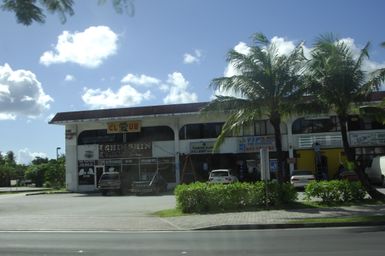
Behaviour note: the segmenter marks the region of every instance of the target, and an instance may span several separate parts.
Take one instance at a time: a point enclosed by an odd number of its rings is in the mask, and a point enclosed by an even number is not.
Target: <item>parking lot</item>
[[[99,194],[83,194],[70,193],[66,194],[52,194],[25,196],[25,194],[8,194],[0,195],[0,230],[106,230],[143,230],[144,225],[150,229],[167,230],[171,228],[169,224],[160,218],[154,217],[151,214],[156,211],[175,207],[175,197],[171,195],[147,196],[108,196],[104,197]]]

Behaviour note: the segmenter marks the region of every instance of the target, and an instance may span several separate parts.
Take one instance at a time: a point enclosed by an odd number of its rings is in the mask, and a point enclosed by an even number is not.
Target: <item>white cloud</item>
[[[283,37],[274,36],[270,41],[275,44],[279,55],[286,55],[290,53],[295,48],[296,44],[294,41],[284,39]],[[351,50],[355,58],[358,58],[361,50],[363,46],[359,46],[356,44],[354,39],[347,37],[339,40],[340,42],[344,42]],[[385,63],[380,63],[370,60],[365,60],[363,63],[363,70],[370,72],[380,68],[385,68]],[[233,49],[238,52],[246,55],[250,53],[250,48],[247,44],[243,42],[239,42]],[[229,77],[240,74],[239,73],[230,61],[225,69],[224,74],[225,77]],[[232,91],[225,91],[216,90],[214,94],[217,95],[232,96],[241,97],[237,95]],[[302,45],[304,52],[304,54],[307,59],[311,59],[311,52],[312,48],[308,48],[305,44]],[[213,100],[214,96],[211,97]]]
[[[239,42],[234,48],[235,51],[242,54],[246,55],[250,54],[250,48],[247,44],[243,42]]]
[[[40,58],[40,62],[45,65],[48,66],[52,64],[72,62],[88,68],[95,68],[102,64],[103,60],[116,53],[117,49],[117,45],[118,35],[113,32],[108,26],[92,26],[81,32],[72,33],[68,31],[63,31],[61,35],[58,36],[58,40],[56,46],[54,46],[54,50],[44,52]]]
[[[49,103],[54,100],[48,95],[44,93],[41,83],[37,80],[36,75],[30,71],[19,69],[21,70],[13,70],[7,63],[3,66],[0,66],[0,120],[16,119],[17,116],[22,115],[32,118],[37,117],[50,107]]]
[[[182,74],[178,72],[174,72],[174,73],[168,75],[168,77],[167,84],[164,84],[163,87],[164,90],[168,90],[169,92],[163,100],[165,104],[188,103],[193,102],[197,102],[198,98],[196,94],[197,93],[194,93],[188,92],[189,86],[189,82],[184,78]]]
[[[294,50],[296,46],[293,41],[286,41],[284,38],[275,36],[271,39],[271,43],[275,45],[277,49],[278,53],[278,55],[288,55]]]
[[[70,82],[70,81],[74,81],[75,79],[76,78],[72,75],[68,74],[66,75],[64,80]]]
[[[116,92],[109,88],[105,90],[97,89],[84,88],[82,98],[83,102],[93,109],[98,108],[128,107],[142,104],[144,101],[152,99],[160,95],[159,91],[166,95],[164,96],[163,101],[166,104],[170,104],[196,102],[198,98],[196,93],[189,92],[190,86],[188,81],[184,78],[182,74],[178,72],[173,73],[168,75],[168,78],[166,82],[162,82],[160,79],[143,74],[139,75],[128,73],[121,81],[122,85]],[[146,91],[141,91],[139,87],[148,88]]]
[[[363,47],[359,46],[356,44],[354,39],[350,38],[343,38],[338,41],[346,44],[351,50],[355,58],[358,59],[360,52]],[[385,68],[385,63],[380,63],[370,60],[365,59],[363,62],[362,70],[369,72],[372,72],[380,68]]]
[[[183,62],[186,64],[199,63],[202,56],[202,55],[201,51],[196,49],[193,54],[189,53],[185,53],[184,56]]]
[[[139,76],[132,74],[128,74],[120,81],[123,83],[131,84],[136,85],[141,85],[148,86],[157,85],[161,82],[159,79],[142,74]]]
[[[2,113],[0,113],[0,121],[3,120],[14,120],[16,119],[16,115],[12,114]]]
[[[119,90],[115,92],[109,88],[105,90],[97,89],[92,89],[84,88],[84,93],[82,96],[82,100],[89,106],[94,109],[101,108],[128,107],[140,104],[144,100],[149,100],[152,96],[151,92],[148,89],[145,93],[140,92],[134,88],[129,85],[124,85],[119,88]]]
[[[24,149],[19,150],[17,154],[16,160],[18,164],[30,164],[32,160],[33,160],[37,157],[45,158],[48,156],[44,153],[38,152],[31,152],[28,148],[24,148]]]

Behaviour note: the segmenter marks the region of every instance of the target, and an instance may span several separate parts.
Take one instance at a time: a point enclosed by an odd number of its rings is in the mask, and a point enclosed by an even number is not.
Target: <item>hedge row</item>
[[[313,181],[305,187],[305,196],[308,200],[317,199],[321,199],[323,203],[327,203],[328,204],[332,203],[345,202],[349,202],[360,201],[364,199],[366,195],[366,192],[360,182],[352,182],[345,180],[333,180],[329,181]]]
[[[202,183],[199,182],[186,185],[186,184],[179,185],[176,187],[175,192],[177,203],[177,207],[186,213],[201,213],[216,212],[235,211],[253,209],[266,206],[266,205],[273,206],[290,203],[297,199],[297,193],[293,186],[285,183],[280,185],[276,182],[271,182],[267,183],[267,197],[266,195],[265,182],[250,183],[241,183],[239,182],[227,185]]]

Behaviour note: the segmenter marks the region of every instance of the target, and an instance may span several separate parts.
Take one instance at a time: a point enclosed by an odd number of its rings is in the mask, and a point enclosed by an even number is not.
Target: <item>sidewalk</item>
[[[195,215],[164,218],[167,222],[181,230],[206,229],[247,229],[270,228],[286,228],[295,227],[318,226],[339,226],[335,224],[313,225],[315,224],[287,224],[291,221],[306,218],[342,217],[351,216],[362,216],[385,215],[385,205],[365,205],[363,206],[340,207],[324,208],[289,210],[278,210],[251,212],[228,213],[201,215]],[[345,223],[341,226],[346,226],[355,225],[355,224]],[[380,224],[385,225],[385,223],[373,223],[376,224]],[[357,223],[361,225],[365,223]]]
[[[0,193],[18,193],[29,192],[33,192],[46,191],[51,190],[50,188],[34,187],[22,186],[24,187],[0,187]]]

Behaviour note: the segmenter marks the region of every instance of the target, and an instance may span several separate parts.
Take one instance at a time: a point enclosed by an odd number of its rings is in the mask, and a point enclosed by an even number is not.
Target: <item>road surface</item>
[[[231,255],[297,255],[329,255],[348,256],[363,255],[367,256],[376,255],[384,255],[385,247],[384,241],[385,237],[385,227],[363,227],[359,228],[340,228],[306,229],[231,231],[202,231],[168,232],[0,232],[0,255],[93,255],[122,255],[139,256],[158,255],[162,256],[179,255],[218,255],[222,256]]]

